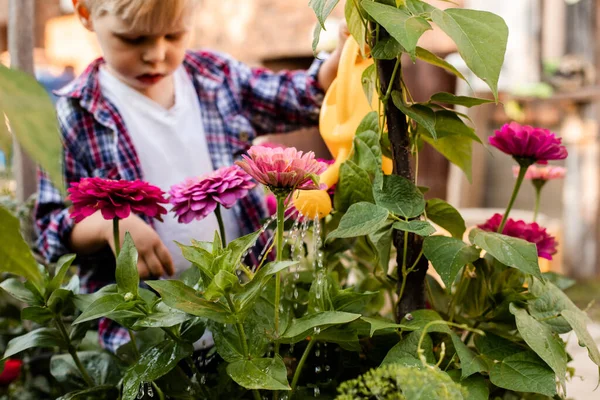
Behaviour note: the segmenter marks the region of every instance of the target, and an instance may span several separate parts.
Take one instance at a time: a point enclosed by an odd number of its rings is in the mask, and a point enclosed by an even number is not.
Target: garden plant
[[[524,179],[531,179],[537,190],[536,217],[543,184],[561,173],[536,166],[568,157],[561,140],[548,130],[511,123],[501,127],[489,139],[489,146],[512,157],[516,163],[516,183],[507,209],[468,231],[460,212],[442,199],[425,199],[426,188],[418,185],[418,154],[426,142],[471,176],[471,146],[484,145],[465,115],[452,110],[453,105],[473,107],[493,100],[438,93],[422,104],[413,101],[403,78],[402,55],[428,62],[464,79],[456,68],[416,44],[420,36],[435,24],[453,40],[470,70],[488,84],[495,98],[509,31],[501,18],[488,12],[454,8],[441,10],[419,0],[347,0],[345,7],[346,22],[363,55],[375,61],[361,76],[366,96],[377,95],[377,107],[363,117],[354,137],[351,156],[341,165],[333,198],[333,212],[324,218],[304,216],[291,204],[300,191],[319,189],[319,176],[329,165],[293,148],[252,147],[235,165],[175,185],[167,194],[149,183],[84,178],[65,191],[76,222],[99,210],[114,223],[115,238],[119,238],[119,220],[135,212],[153,218],[177,218],[184,224],[214,212],[221,225],[213,241],[178,244],[191,267],[177,279],[139,281],[135,243],[127,233],[121,247],[117,239],[115,283],[90,294],[80,293],[73,255],[65,255],[54,266],[39,265],[22,235],[18,218],[8,209],[0,206],[0,287],[19,302],[22,324],[5,346],[2,360],[9,366],[18,357],[30,362],[38,354],[48,355],[53,392],[19,388],[17,380],[9,390],[8,398],[115,399],[157,398],[162,399],[300,399],[307,398],[372,399],[550,399],[566,397],[566,382],[573,374],[561,334],[573,331],[593,362],[600,366],[600,352],[587,330],[588,317],[562,292],[572,282],[556,274],[540,272],[538,257],[550,259],[556,252],[556,241],[538,222],[512,220],[509,215]],[[18,106],[26,97],[30,104],[40,105],[39,93],[23,75],[2,68],[1,90],[0,105],[14,134],[58,183],[61,175],[52,145],[39,146],[41,135],[52,130],[39,114],[23,115]],[[276,197],[277,210],[260,231],[228,242],[220,216],[222,207],[229,208],[260,183]],[[132,340],[112,355],[94,344],[94,327],[100,317],[112,319],[128,329]],[[318,19],[314,43],[337,0],[310,0]],[[198,359],[193,346],[209,329],[216,346]],[[382,156],[393,159],[393,174],[382,173]],[[270,235],[266,249],[255,248],[260,235]],[[432,265],[439,279],[426,271]],[[15,99],[6,102],[7,89]]]

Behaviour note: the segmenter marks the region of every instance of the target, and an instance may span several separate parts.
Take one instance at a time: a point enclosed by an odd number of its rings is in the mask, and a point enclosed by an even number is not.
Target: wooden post
[[[33,58],[34,40],[34,18],[35,0],[10,0],[9,5],[8,37],[9,43],[9,50],[11,61],[11,68],[18,69],[28,73],[34,76],[34,62]],[[19,144],[14,140],[14,152],[13,156],[14,174],[17,184],[17,201],[23,202],[36,191],[36,168],[34,163],[26,154]]]

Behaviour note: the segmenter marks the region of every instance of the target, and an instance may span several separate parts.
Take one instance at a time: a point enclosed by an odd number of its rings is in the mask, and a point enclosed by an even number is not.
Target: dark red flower
[[[111,220],[116,217],[122,219],[127,218],[132,212],[161,220],[161,215],[167,213],[166,209],[159,204],[166,203],[165,194],[161,189],[146,182],[139,180],[130,181],[124,180],[112,180],[95,177],[93,178],[84,178],[77,182],[72,183],[68,190],[69,194],[67,198],[71,200],[73,205],[70,215],[77,223],[100,210],[104,219]]]
[[[523,239],[536,245],[539,257],[542,257],[552,261],[552,255],[557,254],[557,243],[554,237],[547,233],[546,229],[541,227],[535,222],[529,224],[521,220],[516,221],[510,218],[506,222],[502,233],[505,235]],[[497,213],[483,224],[477,227],[485,231],[497,232],[503,217],[502,215]]]

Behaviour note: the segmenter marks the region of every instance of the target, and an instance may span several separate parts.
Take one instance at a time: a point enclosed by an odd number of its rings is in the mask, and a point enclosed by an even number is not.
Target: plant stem
[[[159,400],[164,400],[165,398],[164,393],[162,391],[155,382],[151,382],[152,387],[153,386],[157,393],[159,397]]]
[[[510,212],[513,206],[526,173],[529,165],[520,165],[519,173],[508,205],[505,212],[500,225],[497,232],[502,233]]]
[[[59,315],[54,317],[54,321],[67,345],[68,351],[87,385],[91,388],[95,386],[94,382],[81,362],[78,356],[75,348],[72,344],[70,338],[62,321]]]
[[[113,218],[113,235],[115,248],[115,252],[117,259],[120,253],[120,245],[119,224],[119,219],[120,218],[117,217]]]
[[[292,390],[292,394],[295,391],[301,372],[310,352],[312,348],[316,342],[316,338],[312,337],[307,346],[301,358],[294,374],[291,386]]]
[[[238,321],[235,325],[239,336],[242,343],[244,355],[249,360],[249,351],[247,342],[247,338],[245,333],[243,325]],[[231,312],[235,315],[237,311],[233,302],[231,298],[230,294],[226,294],[225,297],[229,306]]]
[[[401,60],[399,56],[398,58],[397,56],[395,65],[390,80],[390,82],[394,82],[396,75],[400,65],[401,65]],[[385,104],[389,98],[391,94],[393,86],[392,84],[389,84],[383,99],[382,100]]]
[[[534,210],[533,222],[536,222],[537,220],[538,215],[541,201],[541,194],[542,188],[545,183],[545,181],[540,181],[542,180],[534,181],[536,180],[533,181],[534,185],[536,194]]]
[[[134,355],[137,361],[138,359],[139,361],[140,355],[139,350],[138,350],[134,335],[132,330],[130,329],[128,329],[128,331],[130,339],[133,349]]]
[[[277,229],[276,244],[277,248],[276,259],[277,262],[283,261],[283,242],[285,205],[284,204],[286,196],[279,194],[277,196]],[[279,320],[281,288],[281,281],[280,272],[276,272],[274,311],[274,324],[276,337],[279,337]],[[275,353],[278,354],[279,350],[279,345],[278,341],[275,345]]]
[[[222,217],[220,204],[217,204],[217,206],[215,210],[215,215],[217,219],[219,227],[219,231],[221,236],[221,241],[224,249],[227,245],[225,229]]]
[[[408,250],[407,245],[408,247],[408,232],[406,231],[404,232],[403,255],[403,259],[401,273],[402,271],[402,280],[401,287],[399,293],[398,302],[402,299],[406,285],[406,280],[408,273],[406,267],[407,252]],[[416,261],[415,264],[416,266]]]

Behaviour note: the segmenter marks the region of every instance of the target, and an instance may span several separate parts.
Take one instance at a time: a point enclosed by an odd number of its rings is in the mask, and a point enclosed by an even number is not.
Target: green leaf
[[[83,312],[73,323],[74,325],[107,316],[114,311],[116,311],[118,307],[125,303],[124,298],[122,294],[106,294],[96,300],[90,305]]]
[[[465,123],[465,122],[455,111],[447,110],[439,110],[435,112],[436,122],[435,128],[438,139],[452,136],[456,136],[469,138],[479,143],[482,143],[481,139],[475,133],[474,129]],[[422,133],[427,136],[430,132],[424,131]]]
[[[116,386],[108,385],[102,385],[93,388],[71,392],[62,396],[57,398],[56,400],[88,400],[92,399],[97,400],[110,400],[118,398],[119,394],[119,390]]]
[[[395,7],[377,3],[368,0],[360,2],[362,6],[369,15],[378,23],[385,28],[388,33],[402,45],[414,60],[416,56],[416,46],[419,39],[425,31],[432,29],[430,25],[425,18],[418,16],[412,16],[403,9],[399,9]]]
[[[598,346],[593,338],[587,329],[587,325],[590,321],[586,314],[582,311],[577,312],[569,310],[564,310],[561,314],[571,326],[575,332],[578,338],[579,345],[588,349],[589,358],[597,365],[600,366],[600,351],[598,350]]]
[[[45,307],[35,306],[30,306],[32,307],[27,307],[21,310],[21,320],[28,320],[33,321],[41,325],[45,324],[53,318],[54,316],[51,310]]]
[[[157,344],[141,354],[140,358],[127,372],[123,378],[123,400],[134,400],[137,396],[140,383],[145,382],[152,382],[163,376],[176,367],[179,361],[192,354],[193,350],[193,346],[189,343],[167,340]]]
[[[443,236],[431,236],[424,239],[423,247],[423,254],[432,264],[442,279],[447,288],[450,288],[460,270],[467,264],[476,261],[480,256],[480,252],[473,246],[468,245],[461,240],[454,238]]]
[[[431,235],[436,232],[435,228],[427,221],[419,220],[413,220],[409,221],[397,221],[392,225],[393,229],[399,230],[407,232],[411,232],[421,236],[426,237]]]
[[[425,2],[420,0],[404,0],[405,5],[408,10],[414,15],[429,14],[436,8]]]
[[[34,77],[21,71],[0,66],[0,123],[4,124],[4,113],[8,119],[12,134],[23,147],[31,158],[45,170],[56,187],[61,193],[65,192],[63,173],[61,164],[63,147],[57,124],[55,109],[46,90],[38,83]]]
[[[5,123],[3,114],[0,113],[0,117],[3,117],[0,121],[0,152],[4,153],[7,169],[10,169],[12,159],[13,147],[13,143],[12,136]]]
[[[530,315],[539,321],[548,326],[557,333],[567,333],[571,331],[572,327],[561,315],[561,311],[568,310],[577,313],[582,313],[579,309],[568,297],[564,292],[549,282],[544,283],[536,280],[531,282],[530,291],[536,298],[528,300],[527,304]]]
[[[375,248],[377,253],[378,263],[382,271],[387,271],[389,264],[393,234],[392,224],[389,220],[388,222],[375,232],[368,235],[369,239]]]
[[[211,269],[211,266],[214,260],[214,256],[210,252],[204,248],[197,246],[187,246],[177,242],[174,242],[178,245],[182,252],[183,257],[187,260],[191,262],[194,266],[198,268],[202,274],[202,279],[207,282],[211,282],[214,277],[214,274]]]
[[[226,370],[228,374],[236,383],[245,388],[251,390],[291,390],[287,380],[287,370],[285,365],[280,357],[276,356],[275,358],[257,358],[250,360],[240,360],[228,365]]]
[[[461,379],[461,375],[460,370],[453,370],[447,372],[450,377],[457,383],[458,383],[468,391],[468,397],[465,399],[472,400],[489,400],[489,390],[488,386],[487,381],[481,374],[477,374],[473,375],[466,379]]]
[[[366,54],[365,53],[366,37],[366,33],[365,24],[361,16],[360,11],[357,7],[355,1],[346,1],[345,8],[345,17],[349,32],[359,45],[360,50],[362,55]]]
[[[373,337],[374,333],[379,330],[388,329],[401,329],[414,330],[406,325],[398,324],[390,320],[366,317],[362,316],[361,319],[366,322],[370,324],[370,337]]]
[[[316,15],[320,25],[325,30],[325,21],[337,4],[338,4],[339,0],[310,0],[308,5],[312,8]]]
[[[86,371],[97,385],[111,385],[110,387],[117,386],[125,370],[124,366],[116,356],[104,351],[81,351],[76,353]],[[86,385],[79,370],[70,354],[54,354],[50,361],[50,372],[55,379],[67,390],[72,390]],[[90,398],[81,396],[80,399],[88,399]]]
[[[525,350],[525,348],[509,340],[488,332],[487,332],[485,336],[481,336],[477,335],[475,338],[475,345],[480,354],[482,354],[491,359],[497,361],[501,361],[505,358]]]
[[[361,313],[369,302],[371,302],[375,296],[376,296],[380,293],[368,291],[364,292],[356,292],[354,288],[345,288],[347,289],[340,290],[332,299],[334,310],[352,313]]]
[[[361,168],[352,161],[348,160],[340,166],[339,179],[336,189],[334,199],[334,205],[336,210],[342,212],[346,212],[351,205],[360,202],[374,202],[372,191],[372,185],[368,172]]]
[[[381,171],[381,153],[377,156],[372,150],[367,143],[359,137],[355,137],[354,142],[354,148],[353,161],[357,163],[359,167],[368,172],[370,179],[374,178],[375,174],[379,171]],[[367,132],[363,132],[363,136],[369,133],[375,136],[377,136],[376,132],[368,131]]]
[[[423,195],[419,190],[412,182],[405,178],[397,175],[387,175],[383,177],[383,184],[381,189],[374,185],[373,192],[375,199],[377,205],[384,208],[393,213],[407,219],[416,217],[422,214],[425,208],[425,201]]]
[[[361,315],[357,314],[335,311],[328,311],[309,315],[293,321],[281,337],[283,343],[295,343],[299,341],[304,340],[306,336],[317,334],[321,331],[331,326],[345,324],[353,321],[361,317]]]
[[[546,326],[529,315],[526,310],[519,308],[512,302],[510,305],[510,311],[515,317],[518,330],[521,335],[530,348],[550,366],[559,380],[563,388],[565,388],[565,384],[567,356],[562,340]]]
[[[456,44],[459,52],[469,68],[490,87],[495,98],[497,99],[497,84],[504,58],[508,36],[508,27],[502,18],[490,12],[455,8],[451,8],[444,11],[437,9],[430,14],[434,23],[440,27]]]
[[[490,372],[490,381],[495,385],[502,388],[519,392],[534,393],[538,393],[549,397],[553,397],[557,394],[554,371],[547,364],[534,353],[529,351],[525,351],[505,357],[502,362],[495,364]]]
[[[138,293],[139,277],[137,266],[138,258],[138,253],[131,236],[128,231],[126,232],[122,248],[118,257],[115,275],[117,284],[118,292],[122,294],[130,293],[137,297]]]
[[[212,281],[204,293],[204,298],[209,301],[214,301],[218,299],[231,291],[235,286],[239,286],[239,282],[238,277],[230,272],[222,270],[217,273]]]
[[[243,255],[256,243],[257,239],[261,233],[260,230],[241,237],[236,239],[232,241],[227,245],[227,249],[231,252],[229,257],[228,262],[233,268],[235,270],[242,260]]]
[[[454,237],[461,240],[466,230],[466,225],[463,218],[455,208],[443,200],[435,198],[427,201],[426,206],[426,212],[427,218],[449,232]]]
[[[351,328],[351,324],[344,326],[334,326],[329,328],[315,336],[315,339],[319,341],[338,344],[344,350],[355,352],[360,352],[362,348],[359,342],[358,334],[356,330]]]
[[[315,56],[317,55],[317,47],[319,43],[320,39],[320,35],[322,30],[322,28],[320,24],[315,24],[315,27],[313,31],[312,51]]]
[[[75,260],[76,256],[75,254],[69,254],[61,257],[57,262],[55,271],[56,271],[55,275],[46,288],[46,297],[49,297],[56,289],[60,288],[65,278],[66,274],[72,263]]]
[[[379,119],[378,115],[376,111],[372,111],[367,113],[360,123],[356,131],[356,136],[358,136],[362,133],[368,131],[372,131],[376,133],[379,132]]]
[[[391,348],[381,363],[382,366],[387,364],[400,363],[407,359],[419,360],[418,350],[418,346],[421,335],[421,332],[412,332],[402,338],[403,339]],[[430,336],[426,334],[422,342],[421,347],[423,351],[427,362],[433,364],[435,363],[435,359],[433,351],[433,344]]]
[[[416,122],[422,127],[429,132],[433,139],[437,139],[436,126],[436,114],[432,108],[426,105],[417,103],[410,105],[405,104],[401,93],[397,91],[392,91],[392,99],[395,106],[404,114]]]
[[[375,64],[370,64],[363,72],[361,78],[362,87],[368,102],[368,104],[371,104],[376,87],[376,73],[377,75]]]
[[[103,287],[97,291],[93,293],[87,294],[78,294],[73,297],[73,301],[76,307],[81,311],[85,311],[90,305],[101,297],[107,294],[115,294],[117,291],[116,284],[110,284]]]
[[[180,324],[189,320],[193,317],[185,313],[179,312],[158,312],[149,315],[135,322],[133,326],[134,329],[142,328],[165,327],[171,327]]]
[[[0,272],[8,273],[23,277],[32,282],[38,290],[42,287],[43,278],[41,273],[28,245],[23,238],[20,232],[20,225],[19,220],[6,209],[0,206],[0,238],[1,243],[0,250]],[[6,68],[0,66],[0,72]],[[0,82],[0,87],[2,87],[2,82]]]
[[[489,103],[493,103],[494,101],[489,99],[479,98],[464,96],[458,96],[450,93],[444,92],[440,92],[431,96],[429,102],[435,102],[445,104],[461,105],[467,107],[471,107],[483,104]]]
[[[327,239],[357,237],[373,233],[385,225],[389,214],[388,210],[384,208],[374,204],[366,202],[360,202],[351,206],[344,215],[341,220],[337,229],[333,231],[328,235]]]
[[[511,237],[497,233],[477,230],[474,237],[474,244],[478,246],[487,252],[501,263],[531,275],[543,282],[544,278],[541,274],[538,263],[538,258],[536,245],[522,239]]]
[[[35,347],[44,348],[49,348],[58,347],[62,349],[67,347],[59,332],[55,329],[51,328],[39,328],[21,336],[15,338],[9,341],[5,352],[3,356],[3,360],[21,352]]]
[[[10,278],[0,282],[0,288],[1,288],[17,300],[32,306],[40,306],[44,304],[44,300],[41,296],[37,297],[35,293],[30,290],[19,280],[15,278]]]
[[[472,177],[472,141],[469,137],[451,136],[442,137],[436,140],[424,135],[420,137],[428,143],[449,161],[459,167],[463,171],[470,183]]]
[[[416,51],[416,57],[430,64],[441,68],[453,74],[459,78],[467,82],[466,78],[453,66],[441,58],[427,50],[423,48],[417,46]]]
[[[391,37],[387,37],[378,41],[371,51],[371,55],[374,59],[385,60],[389,60],[396,59],[404,50],[398,41]]]
[[[176,280],[160,280],[158,281],[150,281],[146,282],[150,287],[159,293],[165,304],[172,307],[192,315],[208,318],[216,322],[225,323],[234,323],[235,319],[228,309],[218,303],[210,302],[199,296],[195,290]]]

